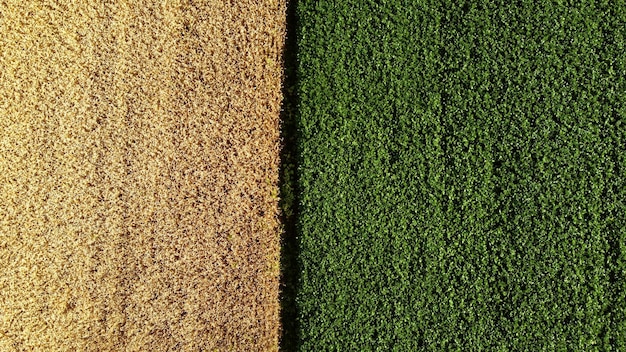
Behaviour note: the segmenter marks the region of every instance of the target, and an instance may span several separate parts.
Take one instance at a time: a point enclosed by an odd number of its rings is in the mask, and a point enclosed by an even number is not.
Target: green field
[[[532,1],[300,0],[297,5],[298,23],[298,220],[300,274],[297,295],[299,349],[305,351],[389,351],[626,350],[626,4],[622,1]]]

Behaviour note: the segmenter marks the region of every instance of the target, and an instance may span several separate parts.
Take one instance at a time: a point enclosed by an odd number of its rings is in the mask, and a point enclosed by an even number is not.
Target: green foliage
[[[626,350],[626,62],[625,58],[626,8],[623,1],[527,1],[301,0],[298,5],[298,89],[298,170],[300,254],[301,275],[297,299],[301,350],[390,351]]]

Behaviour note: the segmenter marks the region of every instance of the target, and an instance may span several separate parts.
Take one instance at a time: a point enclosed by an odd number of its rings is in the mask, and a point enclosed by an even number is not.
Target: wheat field
[[[279,334],[279,274],[280,228],[278,213],[279,121],[281,98],[281,59],[285,27],[285,0],[127,1],[26,1],[2,0],[0,4],[0,351],[152,351],[277,350]]]

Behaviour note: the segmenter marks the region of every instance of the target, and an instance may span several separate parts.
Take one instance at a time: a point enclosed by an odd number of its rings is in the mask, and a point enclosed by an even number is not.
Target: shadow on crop
[[[300,336],[300,328],[298,322],[298,310],[296,302],[300,270],[299,259],[299,244],[297,224],[299,197],[297,182],[298,178],[298,157],[297,142],[298,108],[299,104],[297,94],[297,54],[298,50],[297,33],[297,16],[296,12],[297,0],[287,0],[286,36],[283,57],[284,74],[283,79],[283,101],[281,109],[281,135],[282,143],[280,177],[280,202],[283,231],[281,242],[281,280],[280,284],[281,292],[280,296],[281,306],[281,330],[280,351],[295,351],[299,348]]]

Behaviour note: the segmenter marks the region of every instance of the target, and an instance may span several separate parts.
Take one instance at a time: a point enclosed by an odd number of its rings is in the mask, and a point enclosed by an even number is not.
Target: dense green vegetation
[[[626,8],[624,1],[524,1],[300,0],[298,6],[298,156],[300,276],[297,298],[300,350],[461,351],[534,350],[626,350]]]

